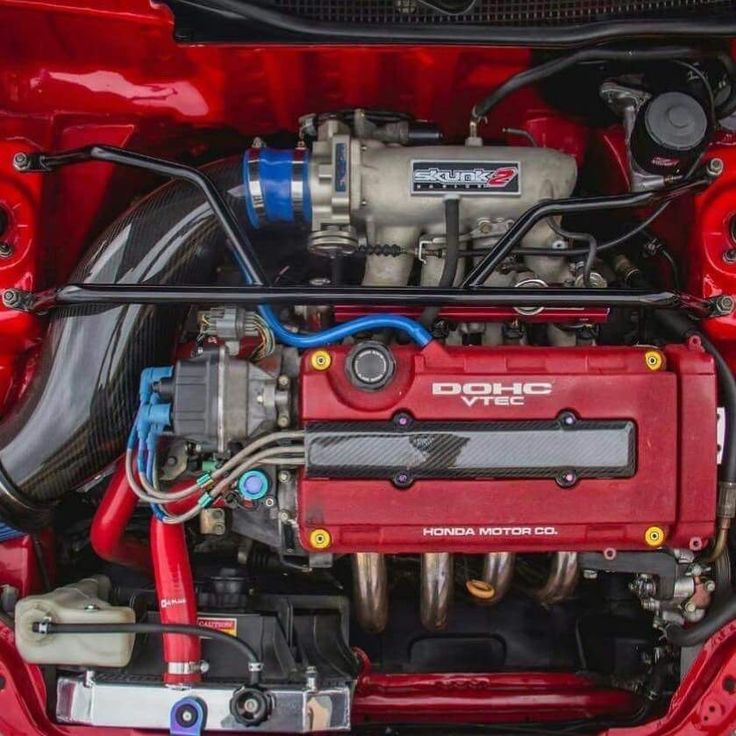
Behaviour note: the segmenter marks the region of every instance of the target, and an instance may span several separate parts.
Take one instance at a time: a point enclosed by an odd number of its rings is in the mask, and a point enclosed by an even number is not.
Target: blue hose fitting
[[[246,192],[246,206],[249,220],[254,229],[270,223],[298,223],[311,221],[311,202],[309,182],[309,153],[304,149],[290,149],[284,150],[261,147],[254,147],[245,152],[243,160],[243,175]]]

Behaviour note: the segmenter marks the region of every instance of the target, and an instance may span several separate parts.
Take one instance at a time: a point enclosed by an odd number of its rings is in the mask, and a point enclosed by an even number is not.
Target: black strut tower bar
[[[206,174],[192,167],[109,146],[94,146],[57,153],[18,153],[14,158],[14,168],[23,173],[46,173],[68,165],[99,161],[138,168],[166,177],[187,181],[202,191],[227,236],[228,245],[248,278],[249,285],[242,287],[172,287],[110,284],[106,285],[69,284],[36,295],[9,289],[3,293],[5,307],[38,312],[58,306],[86,304],[107,305],[139,303],[161,304],[194,303],[257,305],[262,304],[348,304],[414,306],[474,305],[480,306],[555,307],[614,307],[688,309],[701,318],[733,310],[733,301],[729,297],[706,300],[673,291],[572,288],[532,288],[514,289],[483,286],[485,280],[520,243],[523,237],[539,222],[549,217],[576,213],[637,207],[673,198],[709,185],[711,178],[705,175],[690,179],[664,190],[608,196],[542,201],[522,215],[481,260],[459,287],[444,289],[428,287],[385,288],[379,287],[271,287],[246,233],[220,192]]]

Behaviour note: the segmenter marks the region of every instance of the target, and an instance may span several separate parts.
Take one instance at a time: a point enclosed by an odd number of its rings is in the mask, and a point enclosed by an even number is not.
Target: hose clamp
[[[167,673],[171,675],[187,675],[200,674],[202,671],[202,661],[192,661],[190,662],[171,662],[167,663]]]
[[[724,519],[733,519],[736,515],[736,482],[730,481],[720,481],[718,487],[717,516]]]
[[[252,223],[255,227],[260,227],[265,221],[266,212],[265,207],[265,201],[262,184],[260,176],[260,162],[261,156],[259,148],[251,148],[248,153],[248,157],[246,169],[249,200],[250,208],[255,219]]]
[[[306,181],[308,160],[306,156],[306,150],[302,148],[298,148],[293,151],[293,161],[291,177],[291,192],[293,212],[295,220],[306,220],[307,216],[305,199],[307,186]]]

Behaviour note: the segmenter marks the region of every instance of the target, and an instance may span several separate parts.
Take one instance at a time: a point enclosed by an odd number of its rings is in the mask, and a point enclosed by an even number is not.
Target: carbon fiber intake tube
[[[31,531],[49,524],[52,507],[62,496],[96,475],[122,453],[137,410],[139,377],[144,367],[170,363],[177,334],[188,307],[132,305],[117,307],[69,307],[52,314],[36,375],[23,397],[0,427],[0,517],[18,528]],[[173,182],[158,189],[124,214],[93,244],[71,278],[86,284],[104,283],[166,285],[210,284],[217,256],[225,247],[223,232],[199,191],[187,183]],[[233,158],[210,165],[206,171],[226,197],[234,212],[244,214],[241,158]]]

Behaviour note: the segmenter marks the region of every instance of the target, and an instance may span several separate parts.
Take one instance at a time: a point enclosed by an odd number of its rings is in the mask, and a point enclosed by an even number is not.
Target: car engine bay
[[[730,37],[699,34],[543,49],[537,46],[254,42],[224,35],[219,22],[186,36],[203,3],[74,3],[60,7],[23,1],[0,5],[0,9],[0,205],[0,732],[52,734],[263,732],[457,733],[478,728],[501,733],[731,733],[736,722],[736,604],[732,566],[736,507],[736,71]]]

